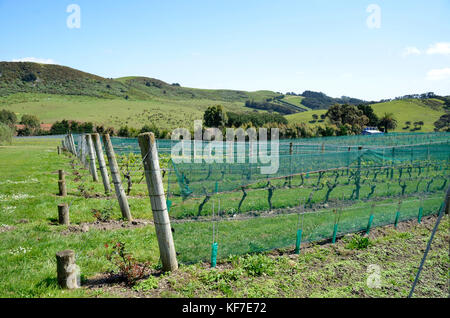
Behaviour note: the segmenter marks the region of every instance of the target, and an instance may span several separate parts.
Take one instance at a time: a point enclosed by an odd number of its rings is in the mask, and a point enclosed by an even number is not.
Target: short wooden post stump
[[[56,252],[57,270],[57,277],[58,283],[61,288],[68,289],[75,289],[80,287],[80,272],[79,268],[75,263],[75,252],[72,250],[65,250],[57,253]]]
[[[69,220],[69,209],[68,205],[64,203],[65,204],[59,204],[58,207],[58,220],[60,225],[69,225],[70,221]]]

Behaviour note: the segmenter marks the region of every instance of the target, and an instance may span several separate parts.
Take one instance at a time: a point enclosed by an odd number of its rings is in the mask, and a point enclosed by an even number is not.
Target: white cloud
[[[421,52],[418,48],[414,47],[406,47],[403,51],[401,55],[404,57],[411,55],[420,55],[421,53]]]
[[[426,52],[428,54],[435,54],[450,55],[450,42],[440,42],[430,46]]]
[[[450,79],[450,68],[445,68],[441,69],[433,69],[428,72],[427,75],[426,79],[435,81],[436,80],[441,80]]]
[[[24,57],[26,58],[14,59],[13,58],[12,62],[31,62],[43,64],[59,64],[54,61],[55,60],[49,59],[44,59],[32,57]]]

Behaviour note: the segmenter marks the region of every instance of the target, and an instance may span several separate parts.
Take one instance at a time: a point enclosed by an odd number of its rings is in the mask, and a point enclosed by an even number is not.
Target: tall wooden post
[[[86,143],[88,151],[89,159],[89,164],[90,172],[93,178],[94,183],[95,182],[98,182],[98,176],[95,161],[95,155],[94,148],[91,136],[90,134],[87,134],[85,138],[86,138]]]
[[[82,135],[80,135],[78,136],[77,153],[78,158],[81,162],[82,154],[82,143],[83,139]]]
[[[104,187],[106,195],[107,193],[108,195],[111,191],[108,172],[107,170],[103,152],[102,145],[100,139],[100,137],[98,133],[93,133],[92,136],[93,141],[98,161]]]
[[[77,156],[77,152],[74,141],[73,135],[70,132],[69,137],[70,144],[72,151],[72,153],[76,156]]]
[[[85,149],[85,135],[83,134],[80,139],[80,148],[79,152],[80,156],[80,160],[82,164],[85,168],[86,164]]]
[[[289,153],[290,157],[289,170],[290,168],[289,172],[290,176],[289,177],[289,187],[293,186],[292,185],[292,175],[293,171],[292,166],[293,148],[293,144],[294,143],[290,142],[289,147]]]
[[[132,221],[132,218],[127,198],[124,190],[122,184],[120,174],[113,147],[110,138],[109,134],[105,134],[103,137],[103,141],[108,159],[110,169],[112,178],[122,215],[125,218],[129,221]]]
[[[88,159],[89,153],[89,148],[87,144],[86,134],[84,134],[83,137],[83,163],[85,168],[90,168]]]
[[[165,271],[171,271],[176,270],[178,266],[169,217],[162,180],[157,148],[155,138],[153,133],[145,133],[138,136],[138,138],[143,160],[145,176],[152,208],[153,216],[163,269]]]

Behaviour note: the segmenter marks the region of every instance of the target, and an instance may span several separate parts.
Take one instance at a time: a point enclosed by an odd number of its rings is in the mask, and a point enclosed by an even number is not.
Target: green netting
[[[275,248],[294,247],[296,242],[296,235],[300,218],[303,222],[302,231],[302,243],[320,241],[332,238],[337,213],[333,210],[315,211],[303,215],[293,214],[235,220],[223,219],[216,225],[219,230],[218,241],[218,259],[223,259],[229,256],[270,250]],[[189,263],[201,260],[206,261],[210,260],[212,237],[212,226],[210,222],[183,222],[171,224],[175,230],[174,237],[176,250],[179,254],[178,258],[182,262]],[[338,229],[338,236],[354,232],[365,231],[370,217],[371,203],[360,203],[342,209]],[[394,201],[377,206],[373,210],[374,217],[372,227],[393,224],[398,203]],[[401,211],[401,220],[416,219],[419,211],[418,205],[421,201],[412,199],[404,202]],[[424,200],[424,215],[437,214],[442,202],[442,194]]]
[[[265,174],[262,168],[271,165],[266,162],[261,162],[260,158],[252,160],[250,156],[236,156],[233,163],[221,162],[208,163],[202,160],[197,164],[193,158],[189,162],[173,163],[174,173],[170,182],[178,184],[179,195],[185,198],[192,196],[203,196],[210,193],[233,191],[260,182],[302,174],[308,174],[333,170],[351,169],[352,173],[356,174],[365,169],[378,169],[388,166],[394,168],[414,168],[431,163],[446,166],[450,157],[450,145],[447,140],[443,142],[423,145],[368,148],[364,147],[337,151],[322,150],[310,151],[309,145],[297,153],[289,154],[275,153],[273,157],[278,168],[275,173]],[[226,155],[226,145],[219,145],[222,150]]]
[[[174,238],[179,261],[186,263],[211,260],[213,241],[213,203],[217,208],[220,199],[220,210],[215,212],[215,240],[218,244],[217,260],[233,255],[270,250],[277,248],[295,248],[298,231],[302,232],[302,243],[332,239],[334,229],[337,223],[337,236],[366,230],[372,215],[372,228],[393,224],[399,210],[399,222],[418,219],[421,206],[423,217],[438,213],[449,183],[450,159],[450,133],[412,133],[369,136],[354,136],[285,140],[281,140],[277,151],[272,152],[279,160],[279,167],[275,174],[263,174],[260,167],[269,165],[255,160],[249,153],[258,149],[258,145],[247,142],[233,144],[234,153],[240,153],[232,163],[222,162],[208,163],[203,160],[199,163],[191,162],[178,163],[171,161],[164,179],[167,196],[170,201],[170,213]],[[132,153],[141,155],[136,138],[111,138],[115,151],[118,155]],[[158,140],[157,144],[160,155],[166,159],[178,142],[169,140]],[[185,155],[193,156],[196,142],[184,141]],[[221,147],[226,156],[228,144],[203,142],[199,144],[204,149],[212,145]],[[137,161],[136,167],[141,174],[142,170]],[[143,179],[140,175],[136,182]]]
[[[182,262],[208,261],[211,254],[211,203],[220,199],[222,203],[220,214],[218,259],[237,254],[256,252],[285,247],[295,247],[298,231],[302,230],[302,243],[331,239],[336,228],[336,236],[366,230],[372,214],[372,228],[395,223],[398,210],[398,221],[417,220],[422,206],[424,216],[438,213],[448,183],[450,151],[449,134],[395,134],[387,136],[364,136],[305,139],[300,143],[281,141],[279,149],[279,170],[274,174],[261,174],[261,163],[252,163],[248,155],[250,148],[249,144],[244,145],[247,152],[243,163],[173,163],[174,172],[170,179],[171,185],[169,194],[175,202],[171,210],[175,232],[175,243]]]
[[[394,133],[375,135],[365,135],[330,137],[305,138],[284,140],[280,140],[280,154],[289,154],[290,144],[293,143],[293,153],[314,152],[323,150],[328,151],[337,151],[348,150],[348,148],[356,148],[360,146],[367,148],[371,148],[395,146],[405,146],[425,144],[442,143],[448,142],[450,137],[450,133],[444,132],[436,132],[434,133]],[[116,152],[119,153],[140,153],[137,138],[111,137],[111,141]],[[173,145],[177,144],[180,141],[164,140],[157,140],[158,149],[160,153],[170,154]],[[80,135],[74,135],[74,140],[77,145]],[[248,143],[246,143],[247,151],[248,153]]]

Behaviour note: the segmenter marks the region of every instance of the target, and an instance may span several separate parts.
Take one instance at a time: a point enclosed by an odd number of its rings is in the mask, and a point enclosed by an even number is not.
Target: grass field
[[[193,129],[193,120],[203,119],[203,114],[207,107],[217,104],[221,104],[229,111],[245,111],[243,103],[218,101],[203,99],[166,99],[155,97],[150,100],[140,100],[108,99],[84,96],[55,95],[27,93],[19,93],[0,99],[0,108],[4,108],[15,112],[19,118],[24,114],[35,114],[43,123],[51,123],[64,119],[95,122],[93,123],[119,128],[123,125],[139,128],[146,124],[155,123],[162,129],[174,129],[180,127]]]
[[[309,108],[301,104],[301,101],[305,98],[301,96],[292,96],[286,95],[283,100],[284,100],[297,106],[307,109],[309,109]]]
[[[443,101],[430,99],[427,103],[420,100],[408,99],[406,100],[398,100],[382,103],[373,104],[372,106],[377,116],[381,117],[385,113],[393,113],[395,118],[398,122],[398,127],[393,131],[398,132],[409,132],[414,126],[411,124],[409,129],[404,129],[406,120],[412,123],[418,121],[423,121],[424,125],[420,131],[423,132],[429,132],[434,130],[434,122],[438,120],[445,112],[442,107]],[[289,122],[296,123],[305,123],[313,127],[319,125],[324,126],[325,122],[320,123],[320,122],[311,123],[313,113],[319,116],[326,113],[326,110],[311,110],[309,111],[285,116]]]
[[[112,220],[120,220],[120,213],[115,200],[104,197],[100,183],[94,184],[87,172],[66,156],[56,154],[57,140],[14,140],[13,146],[0,147],[0,268],[0,297],[108,297],[113,296],[150,297],[403,297],[407,295],[432,227],[432,219],[419,226],[414,221],[410,227],[382,230],[374,229],[373,233],[382,232],[379,236],[372,237],[370,248],[355,250],[347,246],[351,237],[347,236],[332,246],[313,246],[303,248],[300,256],[294,255],[290,247],[283,253],[262,253],[249,256],[227,257],[228,251],[245,252],[249,246],[239,245],[251,238],[255,253],[274,239],[273,245],[293,246],[298,215],[281,215],[277,217],[222,221],[219,225],[219,255],[222,260],[216,270],[209,270],[206,263],[183,265],[174,273],[159,275],[158,251],[149,200],[143,183],[135,185],[129,200],[134,219],[147,220],[148,225],[137,227],[120,227],[109,230],[93,227],[86,232],[72,232],[65,226],[54,225],[57,214],[57,204],[69,201],[72,225],[95,221],[92,210],[112,207]],[[118,241],[124,242],[128,250],[140,261],[151,261],[153,275],[131,288],[117,282],[106,283],[102,287],[92,283],[96,277],[107,277],[106,272],[116,268],[106,259],[105,244],[112,244]],[[447,216],[438,232],[416,294],[423,297],[445,296],[448,290],[448,234],[444,229],[450,225]],[[180,260],[189,262],[186,252],[194,248],[207,259],[211,237],[211,222],[183,222],[173,224],[175,241]],[[57,287],[55,252],[68,248],[76,250],[77,264],[81,267],[83,288],[73,291],[62,291]],[[320,233],[332,231],[332,211],[325,209],[321,212],[322,218],[305,219],[305,227],[315,228],[310,237],[305,233],[305,241]],[[367,221],[368,203],[362,202],[345,211],[341,220],[353,222],[359,227],[364,227]],[[382,268],[382,287],[378,289],[367,288],[367,267],[371,264],[379,264]],[[376,211],[376,226],[391,222],[395,212],[389,205],[396,206],[396,200],[384,199],[386,207]],[[67,172],[68,198],[57,197],[57,169],[63,169]],[[433,213],[443,198],[437,193],[425,201],[425,214]],[[405,211],[417,212],[417,203],[405,203]],[[254,197],[254,204],[266,205],[262,198]],[[361,218],[353,218],[352,210],[360,212]],[[82,189],[91,195],[87,198],[82,196]],[[402,212],[402,219],[411,216]],[[189,203],[183,210],[189,209]]]

